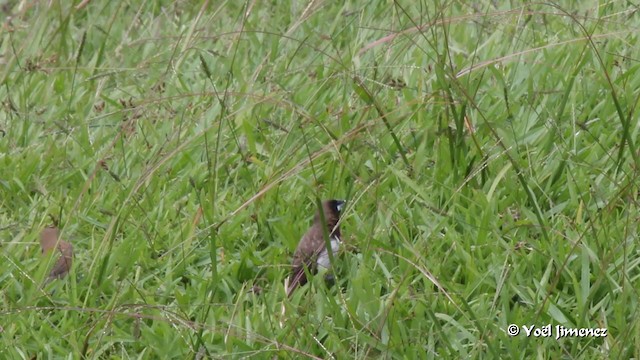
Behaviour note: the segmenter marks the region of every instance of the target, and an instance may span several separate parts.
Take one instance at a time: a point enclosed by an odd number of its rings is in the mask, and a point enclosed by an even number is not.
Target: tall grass
[[[441,358],[639,358],[638,297],[640,256],[637,248],[638,182],[639,16],[635,6],[622,2],[493,3],[425,2],[300,2],[261,3],[160,1],[122,2],[97,0],[86,3],[48,2],[6,2],[1,36],[0,99],[0,258],[0,356],[4,358],[80,357],[91,358]],[[346,198],[349,203],[342,221],[346,249],[334,260],[335,286],[327,287],[319,276],[287,300],[283,285],[297,241],[310,224],[317,198]],[[41,287],[54,258],[41,256],[37,240],[42,227],[58,223],[63,238],[75,245],[74,265],[69,276]],[[549,325],[570,328],[607,328],[607,337],[525,337],[524,327]],[[516,337],[506,334],[510,323],[522,330]]]

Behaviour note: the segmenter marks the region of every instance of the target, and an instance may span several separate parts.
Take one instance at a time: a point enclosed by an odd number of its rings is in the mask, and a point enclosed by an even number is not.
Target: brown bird
[[[323,224],[320,212],[316,212],[313,224],[301,239],[293,256],[293,267],[292,272],[285,282],[285,288],[288,296],[290,297],[294,290],[298,287],[306,284],[308,280],[305,271],[305,267],[310,274],[316,274],[319,267],[328,269],[330,266],[330,259],[324,237],[324,228],[329,236],[332,254],[336,254],[339,249],[341,242],[341,235],[339,225],[340,215],[345,203],[343,200],[327,200],[322,203],[322,211],[325,223]]]
[[[40,236],[40,244],[42,249],[42,253],[46,254],[54,250],[59,252],[60,256],[50,272],[45,284],[56,278],[59,279],[63,278],[71,268],[73,255],[73,246],[67,242],[59,239],[59,230],[55,227],[47,227],[42,232]]]

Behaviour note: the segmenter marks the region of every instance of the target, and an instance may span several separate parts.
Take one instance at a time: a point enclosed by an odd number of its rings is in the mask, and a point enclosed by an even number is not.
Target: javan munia
[[[343,200],[327,200],[322,203],[322,210],[324,217],[324,225],[322,222],[323,219],[319,211],[315,215],[313,224],[303,236],[300,241],[294,253],[292,265],[292,272],[285,282],[285,289],[289,297],[297,287],[304,285],[308,281],[305,270],[314,275],[320,267],[328,269],[330,266],[330,259],[324,237],[325,229],[329,237],[331,250],[334,256],[340,248],[341,240],[341,236],[339,224],[340,219],[340,215],[345,203]]]

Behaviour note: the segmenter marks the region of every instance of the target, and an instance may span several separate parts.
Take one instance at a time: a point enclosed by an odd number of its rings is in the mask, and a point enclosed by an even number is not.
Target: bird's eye
[[[336,208],[338,212],[341,212],[343,210],[345,203],[345,201],[343,201],[339,200],[338,202],[337,200]]]

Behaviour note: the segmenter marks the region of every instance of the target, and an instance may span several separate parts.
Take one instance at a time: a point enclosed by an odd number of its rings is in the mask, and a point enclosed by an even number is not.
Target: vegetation
[[[0,268],[0,357],[5,359],[56,358],[389,358],[640,358],[638,211],[640,164],[638,109],[640,94],[640,16],[637,6],[624,1],[534,3],[504,2],[357,2],[75,1],[3,1],[0,41]],[[346,247],[335,259],[336,286],[327,287],[319,276],[287,300],[283,285],[296,244],[309,225],[319,199],[347,198],[342,226]],[[39,233],[48,225],[57,225],[75,250],[70,275],[43,285],[56,258],[40,254]],[[556,328],[607,328],[607,335],[555,339]],[[524,327],[549,325],[552,337],[526,336]],[[510,323],[522,331],[517,337],[507,334]]]

